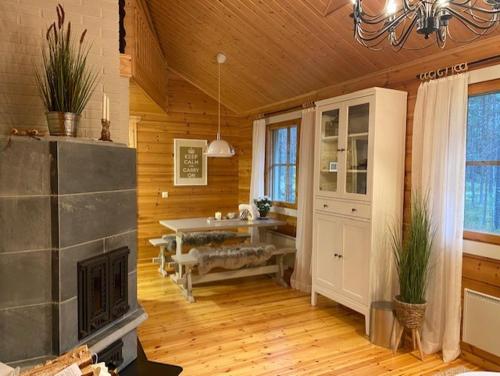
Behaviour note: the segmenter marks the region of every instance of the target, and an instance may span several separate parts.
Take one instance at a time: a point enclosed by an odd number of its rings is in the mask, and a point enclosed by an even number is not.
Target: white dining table
[[[235,219],[231,220],[216,220],[212,218],[210,220],[206,217],[194,218],[160,220],[159,224],[175,232],[176,238],[176,256],[182,256],[183,234],[195,232],[216,231],[242,228],[257,229],[250,232],[252,243],[258,243],[262,237],[262,230],[269,229],[275,229],[279,226],[286,225],[284,221],[272,218],[248,220]],[[172,280],[176,282],[181,278],[183,273],[181,267],[175,274],[171,276]]]
[[[249,220],[216,220],[203,217],[201,218],[192,218],[165,220],[160,220],[159,223],[163,226],[175,232],[176,236],[176,255],[178,256],[182,254],[182,235],[186,233],[235,229],[242,228],[256,228],[260,230],[263,229],[276,228],[279,226],[287,224],[283,221],[272,218]],[[256,243],[260,241],[260,235],[259,231],[251,231],[252,243]]]

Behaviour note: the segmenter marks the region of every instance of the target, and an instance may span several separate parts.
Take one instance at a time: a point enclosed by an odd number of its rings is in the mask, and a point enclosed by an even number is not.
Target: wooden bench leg
[[[168,274],[165,269],[165,246],[160,246],[160,250],[159,257],[160,264],[159,271],[162,276],[162,277],[166,277]]]
[[[183,294],[188,302],[192,303],[196,301],[195,300],[192,293],[192,267],[188,265],[186,266],[185,267],[185,271],[183,279],[182,289]]]
[[[283,256],[281,253],[280,255],[276,255],[276,261],[278,268],[278,270],[276,274],[276,279],[277,283],[284,287],[288,288],[289,287],[287,283],[285,282],[284,277],[284,269]]]

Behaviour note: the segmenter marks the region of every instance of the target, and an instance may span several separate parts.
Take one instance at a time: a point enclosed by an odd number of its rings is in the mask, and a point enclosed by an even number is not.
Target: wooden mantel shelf
[[[130,55],[126,54],[120,54],[120,74],[122,77],[126,77],[131,78],[132,76],[132,58]]]

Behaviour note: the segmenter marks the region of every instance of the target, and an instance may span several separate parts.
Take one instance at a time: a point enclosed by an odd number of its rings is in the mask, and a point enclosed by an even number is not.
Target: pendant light
[[[221,139],[220,135],[221,131],[221,107],[220,94],[221,70],[221,66],[226,60],[226,56],[222,53],[218,53],[216,57],[218,65],[218,129],[217,136],[216,140],[212,141],[209,145],[206,153],[208,157],[214,157],[225,158],[234,156],[235,152],[233,147],[225,140]]]

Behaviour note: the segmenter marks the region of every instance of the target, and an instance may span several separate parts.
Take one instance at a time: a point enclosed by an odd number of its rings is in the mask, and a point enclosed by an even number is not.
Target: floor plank
[[[149,360],[181,365],[184,369],[183,375],[253,375],[315,375],[431,375],[450,368],[465,367],[474,370],[478,368],[461,359],[445,365],[437,355],[427,356],[423,363],[415,355],[403,349],[395,355],[389,350],[370,344],[364,333],[364,320],[362,316],[325,298],[320,298],[317,308],[309,305],[309,296],[291,289],[284,289],[265,276],[202,285],[195,288],[196,303],[190,304],[184,300],[169,279],[162,279],[157,272],[157,266],[150,264],[138,264],[138,297],[150,318],[139,328],[139,337]]]

